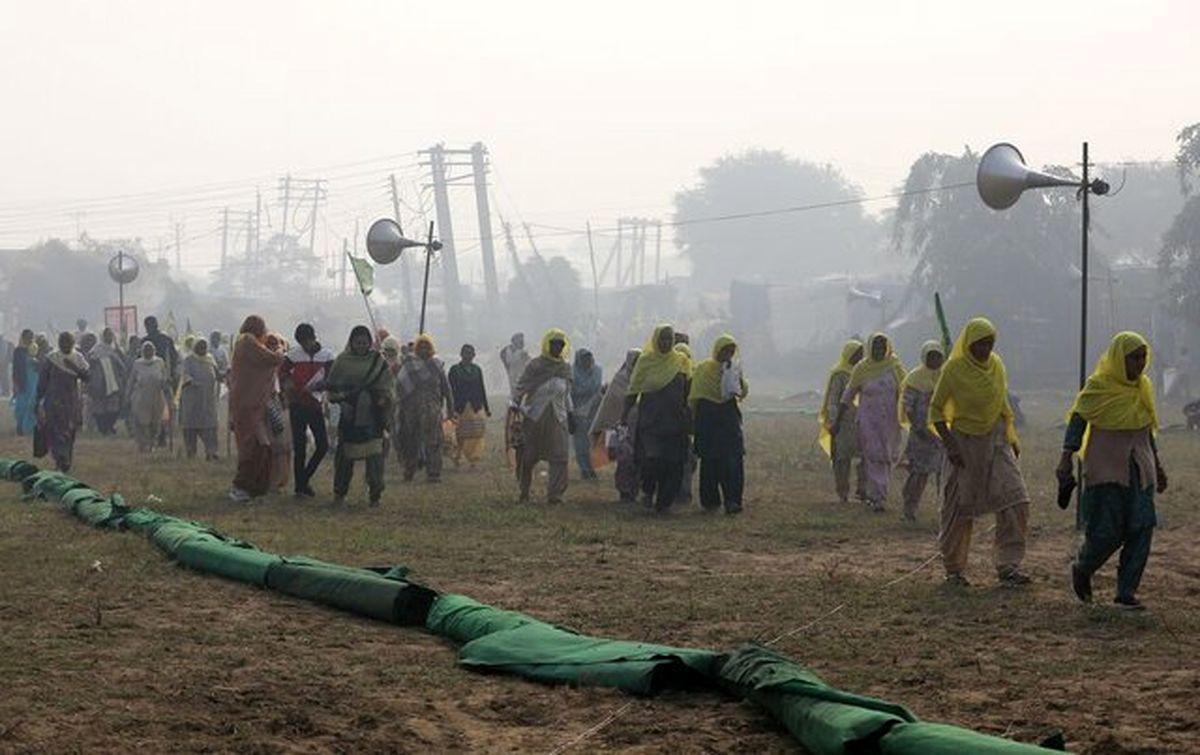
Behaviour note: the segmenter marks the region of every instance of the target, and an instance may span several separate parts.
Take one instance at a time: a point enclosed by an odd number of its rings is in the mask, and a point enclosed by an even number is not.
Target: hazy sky
[[[352,233],[353,220],[387,212],[382,177],[398,169],[411,197],[421,180],[414,156],[336,167],[414,151],[441,140],[451,145],[485,141],[495,159],[498,211],[535,222],[572,226],[609,223],[619,214],[666,215],[674,191],[694,181],[697,168],[726,152],[759,145],[838,165],[870,195],[892,190],[917,154],[1012,140],[1036,163],[1076,161],[1081,139],[1091,140],[1095,160],[1170,158],[1179,127],[1200,120],[1200,52],[1195,45],[1200,9],[1197,2],[753,2],[396,2],[228,2],[0,0],[0,246],[19,246],[44,236],[71,234],[77,223],[97,236],[165,234],[173,219],[186,226],[185,256],[193,266],[212,259],[219,206],[249,207],[256,183],[273,199],[275,174],[335,175],[320,234],[332,240]],[[158,191],[150,196],[67,206],[62,200]],[[477,235],[464,211],[456,229],[463,238]]]

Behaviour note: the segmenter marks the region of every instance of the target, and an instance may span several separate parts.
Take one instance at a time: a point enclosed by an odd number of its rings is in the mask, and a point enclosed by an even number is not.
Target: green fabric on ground
[[[214,530],[200,523],[174,518],[158,526],[150,537],[154,544],[169,555],[175,557],[180,546],[190,540],[202,540],[213,543],[220,542],[221,538]]]
[[[961,755],[965,753],[972,755],[1045,755],[1056,752],[1037,745],[1021,743],[978,733],[970,730],[942,724],[916,722],[896,725],[880,741],[880,752],[884,755]]]
[[[678,688],[711,685],[724,656],[716,652],[591,637],[537,622],[485,635],[463,646],[460,651],[460,663],[468,667],[506,671],[543,682],[614,687],[638,694],[648,694],[667,687]]]
[[[261,551],[248,544],[234,541],[214,541],[197,538],[191,538],[180,543],[175,552],[177,562],[199,571],[262,587],[267,586],[267,575],[270,568],[282,562],[279,556]]]
[[[349,567],[300,556],[286,556],[268,569],[267,586],[274,590],[394,624],[423,626],[436,593],[428,588],[399,579],[381,576],[377,571]]]
[[[36,465],[22,460],[0,460],[0,479],[7,480],[13,482],[19,482],[39,471]]]
[[[426,628],[433,633],[462,644],[499,631],[507,630],[534,623],[545,623],[524,614],[496,608],[479,602],[467,596],[454,594],[441,594],[429,611]]]
[[[65,474],[55,471],[43,470],[29,476],[22,481],[25,490],[28,495],[50,501],[60,501],[67,492],[74,489],[87,487],[85,484]]]
[[[131,531],[150,536],[159,527],[171,521],[175,521],[175,517],[169,517],[151,509],[139,507],[131,510],[121,519],[121,525]]]
[[[759,646],[746,646],[729,656],[714,652],[584,636],[519,613],[494,608],[462,595],[444,595],[406,580],[408,569],[398,566],[363,570],[300,556],[281,557],[224,535],[205,523],[185,520],[145,508],[129,509],[117,494],[107,498],[71,477],[55,472],[39,472],[29,463],[0,460],[0,478],[21,481],[28,496],[60,501],[77,517],[92,524],[141,532],[178,561],[193,568],[397,624],[423,626],[435,634],[463,643],[459,662],[470,668],[509,672],[543,682],[609,686],[644,695],[668,687],[712,686],[717,683],[767,708],[813,755],[948,755],[968,752],[983,755],[1031,755],[1052,751],[949,726],[920,722],[902,706],[837,690],[792,660]]]
[[[786,657],[759,646],[744,646],[736,651],[720,669],[719,675],[730,689],[767,708],[812,755],[843,755],[849,752],[878,752],[877,748],[868,746],[896,724],[916,721],[915,716],[902,706],[837,690],[827,684],[815,674]]]

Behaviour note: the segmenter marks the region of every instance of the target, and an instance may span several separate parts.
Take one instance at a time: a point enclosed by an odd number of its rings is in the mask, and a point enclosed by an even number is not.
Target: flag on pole
[[[167,335],[174,341],[178,341],[178,332],[175,315],[174,315],[173,310],[169,310],[163,330],[163,332]]]
[[[348,254],[359,287],[364,296],[370,295],[373,290],[374,278],[373,268],[369,262],[364,258],[357,258]]]

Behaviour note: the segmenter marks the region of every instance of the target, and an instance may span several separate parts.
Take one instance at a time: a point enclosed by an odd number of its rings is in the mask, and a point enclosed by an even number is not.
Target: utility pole
[[[313,183],[312,189],[313,194],[311,214],[310,244],[309,247],[311,256],[316,256],[315,243],[318,215],[318,207],[319,203],[322,198],[324,190],[323,186],[325,182],[323,179],[316,179]]]
[[[346,290],[347,270],[347,266],[349,255],[349,240],[343,237],[343,251],[341,261],[340,278],[338,296],[345,296]]]
[[[260,241],[262,206],[262,200],[261,191],[256,188],[256,208],[254,212],[254,231],[253,252],[256,262],[261,254]]]
[[[662,222],[661,219],[655,222],[656,227],[655,250],[654,281],[655,285],[659,284],[661,279],[660,275],[661,263]]]
[[[229,228],[229,209],[227,206],[223,209],[222,216],[222,231],[220,268],[223,272],[226,268],[227,260],[228,232]]]
[[[281,232],[286,238],[289,220],[289,212],[291,181],[290,173],[282,180],[282,211]]]
[[[177,271],[182,271],[181,258],[181,239],[183,226],[182,222],[177,222],[174,224],[175,246],[175,266]]]
[[[442,245],[443,292],[447,315],[447,328],[451,336],[456,338],[462,335],[463,312],[447,187],[448,183],[445,145],[439,144],[422,153],[428,155],[435,198],[437,223]]]
[[[404,299],[404,310],[406,323],[411,323],[414,317],[415,305],[411,271],[411,264],[409,256],[402,254],[399,260]],[[389,175],[392,205],[393,209],[393,218],[401,229],[401,236],[403,232],[400,216],[400,207],[398,186],[395,173]]]
[[[476,142],[470,149],[480,236],[480,243],[483,261],[486,295],[489,316],[496,317],[499,313],[499,293],[487,187],[486,149],[481,142]]]

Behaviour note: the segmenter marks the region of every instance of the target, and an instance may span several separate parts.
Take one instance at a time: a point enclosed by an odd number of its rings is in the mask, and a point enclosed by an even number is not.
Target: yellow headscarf
[[[979,317],[969,321],[962,330],[938,381],[930,405],[929,420],[931,427],[937,422],[945,422],[951,427],[969,435],[978,436],[989,435],[1000,418],[1004,417],[1008,441],[1014,444],[1018,442],[1014,421],[1014,414],[1008,400],[1008,389],[1006,368],[998,354],[993,351],[986,362],[980,363],[969,352],[969,346],[988,337],[997,337],[997,330],[989,320]]]
[[[546,358],[561,362],[566,360],[570,350],[570,341],[565,331],[555,328],[546,331],[542,338],[540,346],[542,356]],[[550,345],[552,340],[560,340],[564,342],[564,347],[561,353],[558,357],[553,356],[550,349]]]
[[[635,366],[626,395],[636,395],[655,392],[667,386],[678,374],[691,375],[691,360],[683,353],[672,346],[665,353],[659,350],[657,345],[658,337],[664,329],[671,328],[671,325],[658,325],[654,330]]]
[[[839,375],[849,376],[855,367],[849,362],[854,354],[865,347],[858,339],[850,339],[843,346],[838,361],[830,371],[818,416],[819,428],[819,444],[828,456],[832,456],[832,437],[827,427],[829,419],[827,409],[830,391],[835,377]]]
[[[893,374],[898,390],[902,384],[906,375],[903,363],[895,353],[891,341],[885,334],[876,332],[866,341],[864,358],[858,362],[851,373],[847,390],[858,388],[876,380],[889,372]],[[883,359],[875,359],[872,354],[872,344],[881,337],[886,342],[887,348]]]
[[[920,364],[907,374],[903,383],[903,388],[911,388],[923,393],[932,393],[941,373],[941,367],[935,370],[927,367],[926,362],[929,355],[935,352],[945,357],[940,340],[929,340],[922,345],[920,356]]]
[[[721,383],[724,365],[718,358],[719,353],[728,346],[738,347],[735,340],[730,334],[723,334],[717,338],[713,345],[710,358],[699,363],[694,369],[688,400],[694,412],[699,400],[705,400],[715,403],[723,403]],[[743,377],[741,383],[741,392],[732,400],[737,401],[744,400],[748,394],[748,383]]]
[[[941,341],[929,340],[922,345],[920,357],[920,365],[909,372],[905,378],[901,388],[898,410],[900,421],[903,427],[908,428],[911,424],[904,409],[904,391],[910,388],[921,393],[933,393],[942,368],[934,369],[927,368],[926,363],[929,354],[936,353],[944,355]]]
[[[1101,357],[1082,390],[1077,395],[1068,415],[1078,413],[1090,424],[1080,452],[1081,459],[1086,453],[1091,427],[1109,430],[1137,430],[1148,428],[1155,431],[1158,426],[1157,408],[1152,384],[1147,374],[1152,354],[1150,344],[1138,333],[1127,331],[1115,335],[1106,351]],[[1146,370],[1135,380],[1128,380],[1124,361],[1128,355],[1143,347],[1147,350]]]

